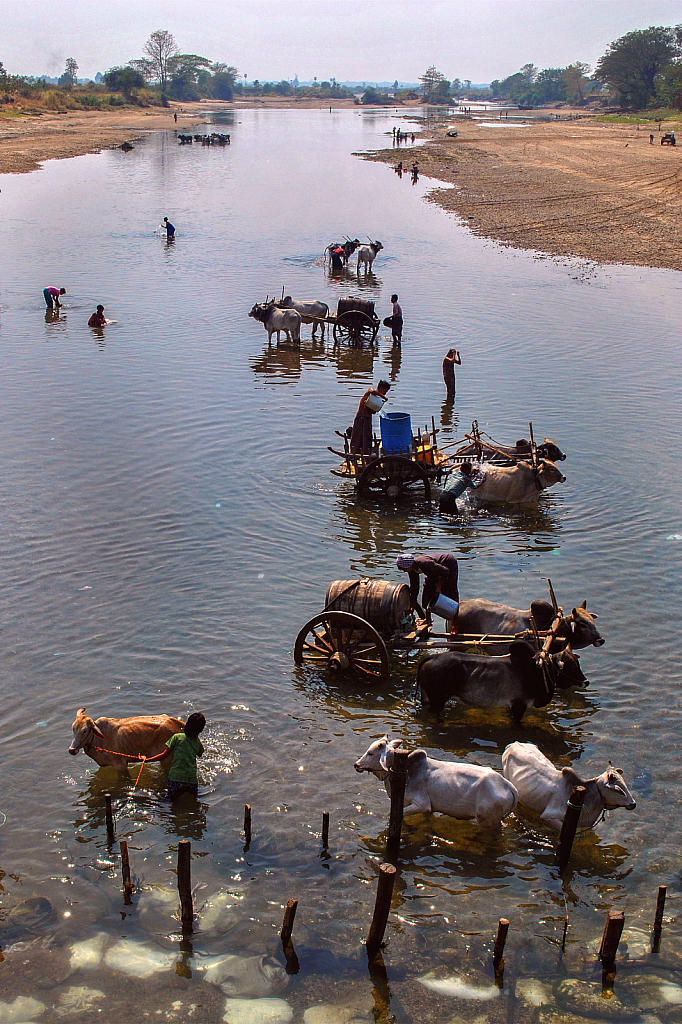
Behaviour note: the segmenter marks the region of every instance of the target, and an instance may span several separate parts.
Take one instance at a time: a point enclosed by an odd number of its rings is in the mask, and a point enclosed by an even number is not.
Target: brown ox
[[[122,719],[101,717],[94,721],[85,714],[86,707],[77,710],[77,716],[73,724],[73,739],[68,749],[70,754],[76,755],[80,748],[100,766],[111,766],[125,774],[129,761],[138,761],[137,754],[148,758],[164,751],[167,739],[184,729],[184,724],[181,720],[164,715],[154,716],[136,716]],[[116,754],[108,753],[115,750]]]
[[[528,462],[519,462],[516,466],[503,467],[484,463],[481,468],[484,475],[483,482],[472,490],[472,495],[479,502],[503,502],[526,503],[537,501],[542,491],[560,482],[565,482],[566,478],[552,461],[542,459],[536,469]]]

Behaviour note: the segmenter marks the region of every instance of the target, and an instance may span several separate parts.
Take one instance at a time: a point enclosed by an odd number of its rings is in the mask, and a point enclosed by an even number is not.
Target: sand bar
[[[654,145],[650,144],[650,125],[604,123],[590,119],[578,121],[528,123],[528,127],[484,126],[473,120],[444,123],[423,133],[424,147],[386,150],[360,155],[395,165],[401,157],[409,168],[417,156],[421,173],[454,184],[455,188],[435,190],[429,197],[464,220],[474,233],[513,247],[536,250],[554,256],[575,256],[597,262],[642,265],[682,270],[682,125],[664,125],[678,128],[678,147],[661,146],[658,130],[654,127]],[[457,139],[447,138],[446,130],[454,128],[459,132]]]

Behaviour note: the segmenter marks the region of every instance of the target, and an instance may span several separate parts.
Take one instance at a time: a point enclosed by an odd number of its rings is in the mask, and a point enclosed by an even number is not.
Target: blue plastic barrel
[[[412,446],[411,414],[396,412],[386,412],[382,411],[379,416],[380,422],[381,444],[385,454],[403,454],[411,452]]]

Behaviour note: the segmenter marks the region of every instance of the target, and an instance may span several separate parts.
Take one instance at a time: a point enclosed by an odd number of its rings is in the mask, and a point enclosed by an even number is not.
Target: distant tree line
[[[473,90],[470,79],[448,79],[432,65],[419,79],[421,94],[410,90],[399,90],[397,79],[391,92],[365,87],[360,103],[385,106],[416,99],[429,104],[450,104],[458,97],[507,100],[528,108],[553,103],[585,104],[589,102],[612,103],[640,110],[661,106],[682,111],[682,24],[673,27],[655,26],[630,32],[610,44],[593,71],[580,60],[562,68],[539,69],[531,62],[503,80],[494,80],[488,89]],[[141,105],[168,104],[169,100],[189,101],[210,98],[230,101],[235,95],[315,97],[326,99],[352,97],[353,93],[332,79],[300,88],[297,80],[273,82],[241,81],[236,67],[195,54],[183,53],[169,30],[154,30],[143,47],[143,56],[108,70],[99,83],[78,84],[78,63],[70,56],[55,86],[42,79],[8,74],[0,61],[0,104],[14,103],[18,97],[36,100],[53,109],[76,107],[91,109],[135,103]]]

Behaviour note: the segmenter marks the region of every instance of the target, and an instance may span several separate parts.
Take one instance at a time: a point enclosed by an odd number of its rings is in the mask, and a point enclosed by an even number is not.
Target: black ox
[[[509,654],[501,657],[492,657],[451,651],[425,659],[419,664],[417,686],[426,697],[431,711],[440,712],[449,700],[454,699],[470,707],[507,709],[518,724],[530,706],[544,707],[550,703],[557,689],[588,683],[579,666],[579,657],[568,647],[561,652],[547,656],[544,674],[539,661],[539,656],[531,644],[523,640],[515,640],[510,645]]]

